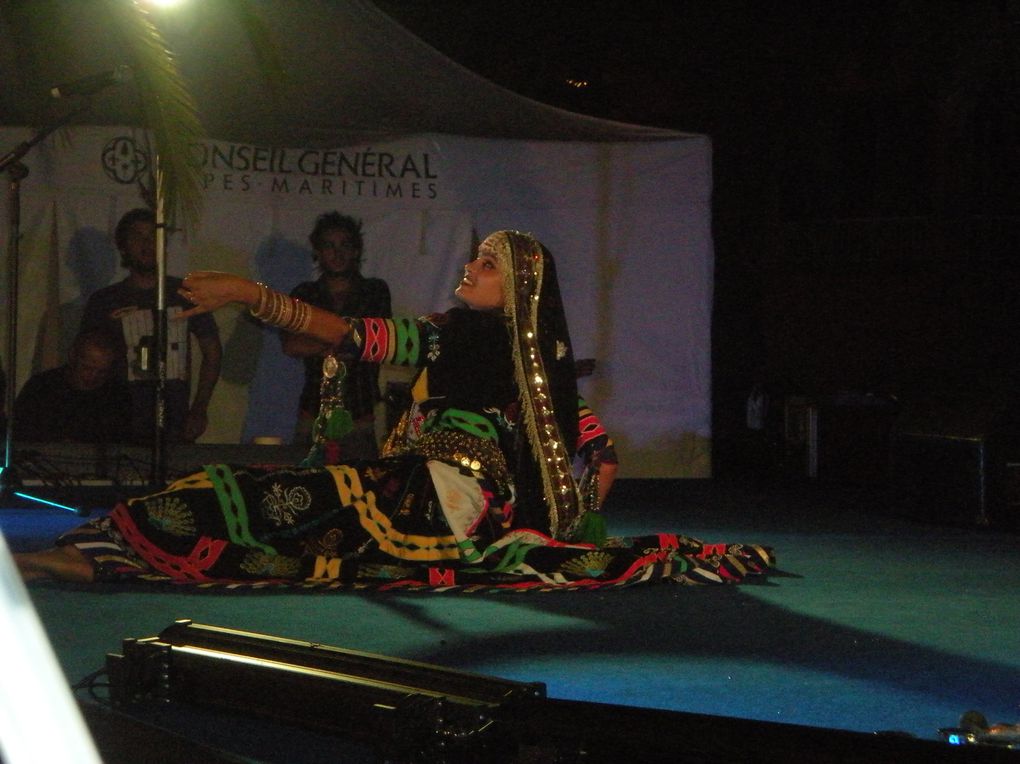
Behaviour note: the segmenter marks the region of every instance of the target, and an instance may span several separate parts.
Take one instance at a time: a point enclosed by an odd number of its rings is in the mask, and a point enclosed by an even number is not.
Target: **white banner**
[[[335,209],[365,220],[364,274],[388,281],[397,315],[416,315],[452,306],[452,292],[474,238],[505,227],[529,231],[546,244],[557,260],[577,358],[596,358],[596,371],[579,385],[618,443],[622,477],[708,476],[710,469],[710,331],[712,275],[710,143],[703,135],[642,142],[600,143],[490,140],[442,135],[417,135],[377,145],[301,149],[214,142],[193,146],[192,160],[201,167],[206,207],[199,230],[169,237],[168,268],[176,276],[193,269],[222,269],[245,274],[285,291],[315,275],[308,235],[318,214]],[[17,386],[31,373],[65,358],[86,298],[95,289],[123,278],[111,233],[124,211],[142,204],[136,182],[151,160],[144,133],[124,127],[83,127],[46,140],[24,157],[30,173],[22,184]],[[258,329],[237,310],[217,313],[224,350],[223,372],[210,407],[210,426],[202,442],[249,442],[256,436],[292,436],[302,375],[300,363],[283,355],[274,331]],[[0,128],[0,153],[30,137],[27,129]],[[6,253],[9,235],[4,217],[1,245]]]

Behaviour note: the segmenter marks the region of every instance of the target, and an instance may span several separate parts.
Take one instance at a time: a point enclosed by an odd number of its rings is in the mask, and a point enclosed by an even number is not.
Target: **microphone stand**
[[[157,372],[155,396],[155,431],[153,441],[152,460],[153,464],[152,481],[155,488],[165,486],[167,479],[167,452],[166,394],[168,338],[166,280],[167,274],[166,249],[167,230],[164,207],[164,178],[160,165],[160,157],[156,153],[153,157],[155,196],[157,286],[155,323],[156,367]]]
[[[21,182],[29,173],[28,169],[20,160],[36,145],[54,131],[91,106],[89,102],[76,110],[72,111],[49,126],[39,130],[28,140],[22,143],[0,159],[0,171],[6,171],[9,178],[9,224],[7,301],[8,311],[7,334],[7,382],[4,400],[6,415],[4,463],[0,471],[0,502],[14,496],[72,512],[81,516],[89,514],[87,509],[65,505],[19,491],[22,484],[14,463],[13,446],[15,387],[17,383],[17,339],[20,221],[21,210],[20,191]]]

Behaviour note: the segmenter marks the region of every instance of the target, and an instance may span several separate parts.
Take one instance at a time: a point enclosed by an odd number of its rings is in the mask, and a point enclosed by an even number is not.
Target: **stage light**
[[[510,715],[545,697],[545,686],[478,675],[397,658],[180,620],[155,637],[124,640],[122,654],[106,656],[111,700],[119,706],[148,701],[169,701],[267,718],[371,744],[387,741],[389,747],[412,749],[426,761],[448,760],[470,744],[471,751],[504,749],[517,744],[516,736],[509,733]]]
[[[544,684],[520,682],[457,671],[430,664],[180,620],[154,637],[123,640],[123,654],[106,656],[111,700],[119,706],[176,703],[274,720],[296,729],[307,728],[376,748],[381,760],[417,764],[466,764],[482,760],[498,764],[524,762],[583,761],[593,764],[616,764],[639,757],[642,762],[678,764],[711,760],[748,764],[767,761],[787,764],[856,761],[998,764],[1002,751],[989,746],[955,745],[893,733],[872,734],[639,707],[546,698]]]

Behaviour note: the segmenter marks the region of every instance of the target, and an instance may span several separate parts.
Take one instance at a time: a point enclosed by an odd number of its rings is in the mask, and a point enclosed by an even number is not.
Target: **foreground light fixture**
[[[866,733],[638,707],[547,698],[544,685],[456,671],[439,666],[325,645],[179,620],[154,637],[125,639],[122,654],[107,655],[110,698],[116,705],[144,704],[149,701],[189,704],[280,721],[375,747],[385,761],[397,764],[464,764],[485,761],[495,764],[562,762],[613,764],[623,761],[680,764],[710,760],[738,763],[811,764],[860,761],[990,764],[1002,761],[1003,751],[981,746],[957,746],[898,733]]]
[[[122,654],[106,656],[111,699],[117,706],[152,700],[191,704],[268,718],[372,744],[388,740],[388,747],[415,749],[420,755],[443,753],[443,759],[469,741],[473,750],[514,744],[514,737],[508,734],[508,718],[525,705],[546,697],[543,683],[524,683],[452,670],[438,666],[308,642],[179,620],[155,637],[124,640]]]

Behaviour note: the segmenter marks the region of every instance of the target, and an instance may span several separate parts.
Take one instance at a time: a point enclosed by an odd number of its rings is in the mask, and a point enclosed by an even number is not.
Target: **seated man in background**
[[[65,442],[104,443],[128,441],[130,432],[130,396],[125,384],[114,378],[113,370],[118,348],[114,338],[99,329],[78,334],[71,348],[69,362],[63,366],[33,375],[24,385],[16,399],[13,411],[13,438],[25,442]]]

